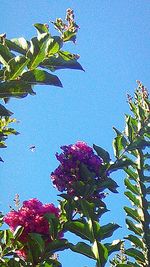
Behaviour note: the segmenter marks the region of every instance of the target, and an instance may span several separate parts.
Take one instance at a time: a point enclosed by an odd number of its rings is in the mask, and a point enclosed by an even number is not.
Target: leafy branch
[[[63,47],[65,43],[70,41],[75,42],[77,33],[79,27],[74,20],[74,11],[68,8],[66,15],[67,24],[61,19],[57,19],[53,24],[60,34],[56,36],[51,35],[48,24],[43,24],[39,23],[33,24],[37,31],[37,36],[28,41],[24,37],[8,39],[5,33],[0,35],[0,99],[7,103],[10,98],[18,98],[18,99],[26,97],[28,94],[32,95],[36,94],[32,88],[36,85],[46,85],[62,87],[60,79],[52,73],[61,69],[71,69],[84,70],[78,61],[79,56],[68,51],[65,51]],[[0,103],[0,141],[1,147],[7,146],[4,142],[8,136],[8,134],[15,133],[15,129],[9,130],[6,134],[6,129],[4,124],[8,124],[13,121],[8,118],[13,114]],[[60,25],[63,24],[63,27]]]
[[[150,266],[150,230],[149,226],[150,220],[150,216],[148,211],[149,207],[149,203],[147,199],[149,192],[149,188],[147,185],[150,180],[148,174],[150,167],[146,160],[149,158],[150,137],[149,133],[150,117],[150,104],[148,92],[146,88],[138,80],[138,86],[135,92],[135,96],[134,101],[129,95],[128,97],[129,105],[133,116],[129,115],[126,116],[126,122],[124,134],[123,134],[116,130],[117,134],[114,143],[114,151],[117,158],[122,157],[124,154],[130,161],[130,167],[124,167],[124,171],[127,173],[127,177],[125,179],[125,185],[128,191],[125,192],[125,194],[130,201],[134,208],[128,207],[124,207],[127,216],[126,221],[127,226],[129,230],[133,232],[133,233],[124,238],[132,242],[132,247],[125,250],[125,254],[135,259],[135,263],[130,263],[130,266],[141,266],[146,267]],[[120,266],[126,266],[125,264]]]

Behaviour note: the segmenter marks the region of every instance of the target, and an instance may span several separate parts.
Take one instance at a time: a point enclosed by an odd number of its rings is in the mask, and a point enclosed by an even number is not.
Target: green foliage
[[[42,85],[49,85],[62,87],[62,84],[60,80],[57,76],[50,73],[60,69],[72,69],[83,70],[82,66],[78,62],[79,55],[76,55],[62,49],[65,43],[69,41],[75,41],[78,28],[77,24],[75,23],[73,11],[68,8],[66,16],[66,20],[67,24],[62,21],[64,28],[60,28],[60,19],[56,19],[53,23],[55,27],[59,32],[59,36],[52,36],[50,32],[47,24],[36,23],[34,26],[37,31],[37,37],[34,37],[29,41],[22,37],[18,38],[14,38],[10,40],[6,38],[6,34],[1,34],[0,37],[0,99],[7,103],[10,98],[23,98],[30,94],[31,95],[36,95],[32,87],[39,84]],[[0,147],[5,147],[4,139],[6,139],[8,135],[4,129],[3,125],[13,122],[8,117],[12,115],[12,112],[8,110],[0,103]],[[15,134],[15,130],[12,129],[11,133]],[[0,161],[2,161],[1,157]]]
[[[20,84],[20,81],[24,81],[24,91],[28,94],[29,87],[31,87],[31,84],[46,84],[57,86],[62,86],[61,82],[57,76],[50,75],[48,71],[44,71],[42,72],[41,68],[53,71],[63,68],[78,69],[83,70],[81,66],[76,60],[80,57],[77,55],[75,55],[67,51],[63,51],[62,48],[64,46],[64,42],[73,40],[71,36],[69,39],[64,38],[64,33],[59,36],[52,36],[49,31],[48,25],[36,23],[34,26],[37,30],[37,37],[33,37],[30,41],[26,40],[22,37],[17,39],[12,39],[10,40],[6,39],[6,35],[1,35],[0,42],[0,53],[1,73],[0,94],[0,98],[11,97],[17,97],[20,92],[17,85]],[[7,83],[10,83],[10,81],[14,81],[13,82],[12,86],[9,86],[9,94],[11,95],[6,96],[5,91],[7,92]],[[69,32],[71,32],[71,27],[70,23],[68,27]],[[76,36],[77,28],[74,32],[74,36]],[[72,23],[75,23],[73,18]],[[17,54],[16,56],[15,51]]]
[[[114,241],[111,243],[105,243],[102,241],[112,236],[115,230],[119,229],[119,225],[113,223],[109,223],[105,225],[101,226],[99,220],[100,218],[107,210],[106,206],[103,201],[99,201],[92,199],[86,200],[86,198],[78,199],[77,198],[73,199],[72,197],[70,198],[64,194],[60,196],[66,199],[61,201],[62,213],[62,224],[64,221],[64,225],[63,229],[72,233],[81,238],[85,242],[79,242],[76,244],[69,243],[68,245],[71,250],[78,253],[85,255],[90,258],[95,259],[96,263],[96,266],[100,267],[105,266],[109,255],[113,252],[120,249],[122,243],[120,240]],[[86,175],[89,176],[89,172],[81,170],[85,177]],[[104,189],[109,188],[109,184],[106,183],[104,186]],[[86,188],[86,185],[80,184],[79,186]],[[89,190],[89,197],[91,192]],[[113,183],[113,180],[110,181]],[[99,187],[99,183],[97,186]]]
[[[16,122],[16,121],[17,120],[13,119],[10,118],[11,112],[8,110],[4,108],[6,107],[0,106],[0,110],[2,114],[7,114],[7,116],[0,116],[0,148],[5,148],[7,147],[5,141],[8,137],[8,136],[13,134],[14,135],[18,135],[19,133],[15,130],[14,129],[9,127],[9,124]],[[4,162],[3,161],[3,160],[0,156],[0,161]]]
[[[102,267],[106,264],[111,253],[120,250],[120,254],[118,254],[110,261],[111,266],[124,267],[150,267],[150,233],[149,222],[150,222],[148,194],[150,194],[150,188],[148,184],[150,179],[147,174],[150,169],[148,161],[150,157],[149,149],[150,145],[150,103],[147,90],[139,81],[134,101],[130,96],[128,100],[132,115],[125,115],[125,128],[122,133],[118,129],[114,128],[116,135],[113,141],[113,147],[116,160],[113,163],[109,154],[105,149],[93,144],[94,151],[101,157],[103,161],[98,173],[97,179],[94,179],[96,175],[87,169],[86,165],[82,164],[79,170],[82,181],[77,181],[73,184],[73,188],[76,192],[76,198],[64,193],[59,196],[64,199],[60,201],[61,215],[59,219],[52,215],[45,216],[49,224],[49,231],[51,238],[50,242],[46,242],[42,234],[34,233],[30,233],[26,242],[23,242],[20,237],[24,230],[20,225],[13,233],[8,229],[4,230],[0,230],[0,266],[5,267],[21,267],[25,266],[42,267],[62,267],[55,254],[58,251],[68,249],[86,256],[96,261],[96,267]],[[0,98],[6,104],[12,96],[19,99],[25,97],[29,94],[36,95],[32,88],[36,85],[49,85],[62,87],[62,83],[58,77],[51,73],[61,69],[71,69],[84,70],[78,61],[79,56],[64,50],[65,43],[69,41],[75,42],[78,26],[75,21],[73,10],[67,9],[66,22],[61,19],[57,19],[53,24],[58,31],[60,36],[52,36],[50,32],[47,24],[36,23],[37,36],[28,41],[23,38],[7,39],[5,34],[0,34]],[[116,194],[118,185],[113,179],[109,177],[110,173],[118,170],[123,169],[127,176],[124,181],[126,188],[125,194],[131,203],[133,207],[124,207],[126,214],[126,225],[131,234],[125,237],[125,240],[130,241],[132,245],[128,249],[124,249],[122,240],[115,240],[110,243],[106,243],[105,239],[109,238],[120,226],[115,223],[109,223],[101,225],[100,220],[104,213],[108,211],[106,205],[97,193],[103,193],[106,189]],[[19,134],[14,129],[9,127],[10,123],[16,122],[16,120],[10,118],[13,113],[7,109],[4,105],[0,104],[0,148],[6,148],[5,142],[9,135],[14,134]],[[73,244],[66,239],[60,238],[60,233],[67,231],[76,235],[84,241]],[[17,255],[17,250],[21,251],[26,250],[26,258],[22,258]],[[0,213],[0,225],[3,226],[3,215]],[[132,257],[134,262],[129,261]],[[1,157],[0,161],[4,161]]]
[[[129,96],[128,100],[132,115],[126,115],[125,123],[125,129],[123,133],[121,133],[116,129],[117,136],[114,141],[114,153],[118,161],[125,156],[130,159],[130,166],[124,166],[124,170],[127,175],[124,181],[127,191],[125,191],[125,194],[132,204],[133,208],[129,207],[124,207],[127,216],[126,221],[127,227],[133,233],[128,235],[125,239],[131,241],[132,247],[125,250],[125,254],[135,259],[135,263],[130,262],[131,266],[143,266],[147,267],[150,266],[150,227],[149,229],[150,216],[148,210],[148,200],[149,188],[147,184],[150,180],[145,171],[149,171],[149,165],[147,162],[147,158],[149,158],[150,137],[149,135],[150,113],[150,101],[149,101],[147,89],[138,81],[138,87],[135,92],[135,98],[134,100]],[[120,264],[114,266],[118,266],[127,266],[122,264],[121,264]]]

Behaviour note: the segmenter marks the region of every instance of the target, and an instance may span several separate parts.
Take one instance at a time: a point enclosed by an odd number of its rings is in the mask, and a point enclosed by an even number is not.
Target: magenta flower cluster
[[[97,177],[99,173],[99,169],[102,163],[102,159],[99,156],[95,155],[93,149],[86,144],[85,142],[79,141],[77,143],[66,146],[62,146],[61,149],[64,151],[60,154],[56,153],[56,157],[60,163],[60,165],[56,168],[54,172],[51,173],[51,178],[54,185],[60,192],[66,191],[71,194],[73,193],[72,184],[76,181],[80,181],[82,180],[80,174],[80,167],[81,163],[86,165],[89,171],[93,172],[95,173],[95,177]]]
[[[43,216],[46,214],[53,214],[57,217],[59,217],[59,209],[57,208],[52,204],[47,204],[43,205],[39,200],[35,199],[31,199],[23,202],[23,206],[17,211],[11,211],[7,214],[6,214],[4,218],[4,222],[9,225],[11,231],[14,232],[18,226],[22,226],[25,228],[24,229],[20,237],[20,241],[25,242],[27,242],[29,233],[37,233],[41,234],[45,236],[45,240],[49,242],[51,241],[51,238],[49,232],[49,225],[48,220]]]

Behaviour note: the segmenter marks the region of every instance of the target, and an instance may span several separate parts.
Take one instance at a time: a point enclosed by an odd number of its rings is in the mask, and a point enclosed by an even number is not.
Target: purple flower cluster
[[[97,177],[99,172],[99,169],[102,163],[102,159],[99,156],[95,155],[93,149],[86,144],[85,142],[79,141],[75,144],[74,144],[63,146],[60,148],[64,151],[60,154],[56,153],[56,157],[60,163],[60,165],[56,168],[54,172],[51,173],[51,178],[54,185],[59,191],[64,192],[62,191],[67,191],[67,193],[71,194],[73,193],[72,184],[76,181],[81,181],[82,179],[80,175],[80,166],[81,164],[85,164],[87,166],[88,170],[95,173],[95,177]]]

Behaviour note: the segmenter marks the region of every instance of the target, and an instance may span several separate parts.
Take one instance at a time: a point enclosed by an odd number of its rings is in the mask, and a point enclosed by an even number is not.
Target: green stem
[[[90,217],[88,220],[91,227],[91,229],[93,237],[93,243],[94,251],[93,251],[95,255],[97,263],[96,261],[96,267],[104,267],[106,263],[106,261],[104,259],[104,251],[103,251],[104,249],[102,244],[99,243],[99,242],[95,236],[94,229],[93,221]],[[101,245],[101,247],[100,249],[100,245]]]
[[[146,197],[145,187],[144,182],[144,156],[142,150],[137,149],[137,171],[138,175],[137,180],[137,184],[140,191],[140,197],[142,221],[141,222],[142,224],[143,236],[144,252],[146,261],[144,266],[149,267],[150,265],[150,243],[149,224],[149,218],[148,207]]]

